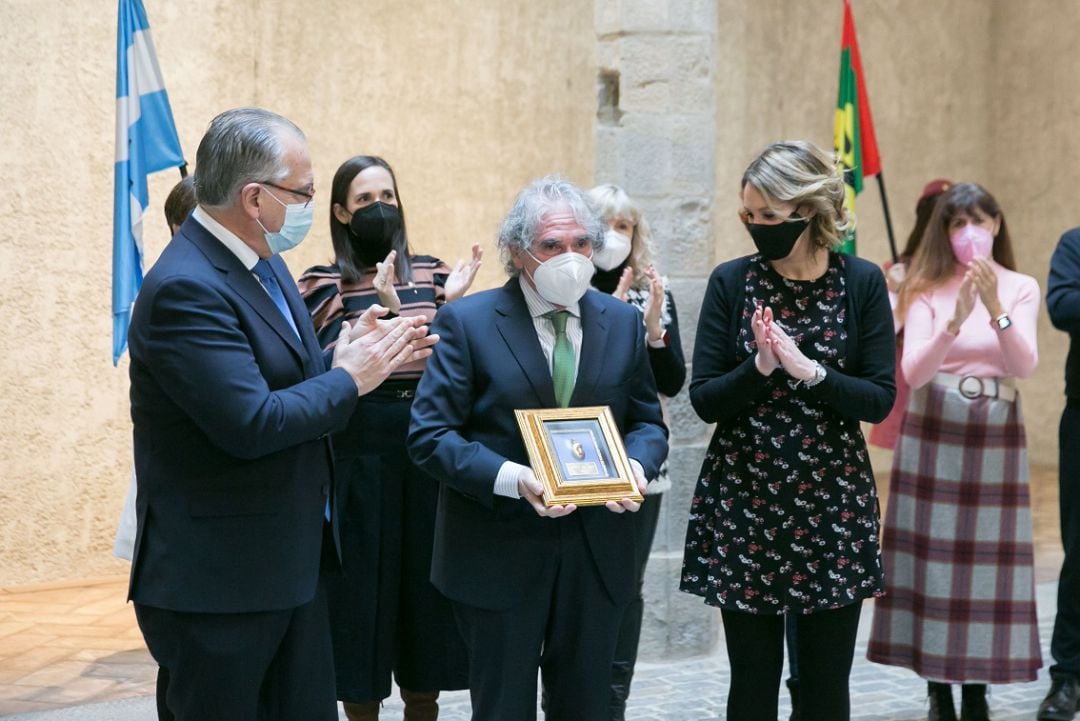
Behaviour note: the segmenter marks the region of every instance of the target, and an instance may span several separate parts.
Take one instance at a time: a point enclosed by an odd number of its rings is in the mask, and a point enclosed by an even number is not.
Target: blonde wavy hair
[[[604,184],[595,187],[588,191],[588,195],[597,213],[606,224],[613,220],[627,220],[635,226],[631,239],[631,249],[629,264],[634,273],[633,286],[637,288],[648,287],[649,280],[645,273],[645,269],[652,265],[651,230],[640,207],[621,187],[611,184]]]
[[[855,218],[844,206],[846,190],[841,166],[835,157],[809,142],[796,140],[773,143],[765,148],[749,165],[743,175],[740,189],[749,184],[759,192],[771,207],[776,200],[798,208],[798,214],[803,217],[813,212],[810,224],[811,239],[817,249],[830,249],[840,242],[845,231],[854,228]]]

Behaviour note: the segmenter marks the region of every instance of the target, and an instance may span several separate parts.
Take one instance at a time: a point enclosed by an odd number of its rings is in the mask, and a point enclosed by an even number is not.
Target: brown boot
[[[348,721],[378,721],[380,706],[380,702],[355,703],[344,702],[343,706]]]
[[[401,697],[405,705],[404,716],[404,721],[437,721],[439,708],[437,701],[440,691],[422,692],[400,689]]]

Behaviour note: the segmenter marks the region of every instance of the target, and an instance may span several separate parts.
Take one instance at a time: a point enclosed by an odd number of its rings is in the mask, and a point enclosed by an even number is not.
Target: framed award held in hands
[[[608,406],[579,407],[515,410],[516,416],[534,473],[544,486],[543,499],[546,506],[574,504],[578,506],[604,505],[608,500],[617,501],[625,497],[641,503],[643,498],[637,485],[620,435]]]

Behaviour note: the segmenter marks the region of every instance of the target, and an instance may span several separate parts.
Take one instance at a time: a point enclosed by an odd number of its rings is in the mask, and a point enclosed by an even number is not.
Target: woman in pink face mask
[[[1042,665],[1035,608],[1032,534],[1025,432],[1015,378],[1029,376],[1037,365],[1036,324],[1041,295],[1035,278],[1017,273],[1004,216],[993,196],[976,184],[958,184],[949,189],[938,202],[899,294],[898,314],[904,319],[903,371],[912,389],[894,455],[882,544],[887,594],[876,603],[868,655],[872,661],[909,668],[928,680],[931,721],[956,720],[951,684],[962,684],[962,720],[988,719],[986,684],[1032,681]]]

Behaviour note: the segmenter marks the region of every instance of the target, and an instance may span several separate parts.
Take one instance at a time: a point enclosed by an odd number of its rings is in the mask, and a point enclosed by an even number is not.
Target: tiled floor
[[[127,580],[123,577],[91,579],[74,584],[54,585],[0,589],[0,715],[138,695],[153,694],[157,669],[144,646],[130,605],[125,603]]]
[[[154,694],[156,667],[142,643],[131,606],[125,603],[127,578],[88,579],[71,584],[0,589],[0,715],[47,710],[73,705]],[[1035,516],[1037,581],[1055,581],[1061,560],[1057,503],[1057,470],[1042,468],[1032,470],[1033,507]],[[875,466],[887,465],[887,459],[875,457]],[[880,485],[884,493],[886,474],[880,473]]]

